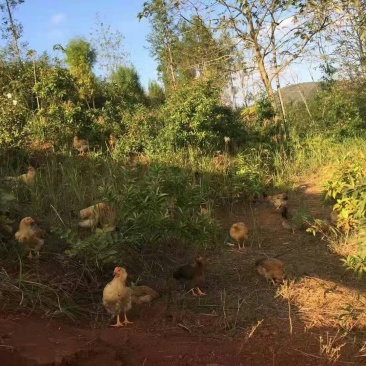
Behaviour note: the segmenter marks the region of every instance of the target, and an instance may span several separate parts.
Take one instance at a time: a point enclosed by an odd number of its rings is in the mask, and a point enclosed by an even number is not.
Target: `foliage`
[[[148,95],[147,95],[149,102],[150,105],[154,108],[161,106],[165,101],[165,99],[166,99],[164,90],[160,85],[160,84],[155,81],[150,81],[148,85]]]
[[[362,229],[366,222],[366,191],[364,161],[360,161],[356,162],[352,161],[347,156],[336,175],[333,179],[327,182],[325,193],[325,199],[335,202],[333,210],[337,212],[337,228],[340,228],[343,232],[348,234],[350,230],[362,233]],[[348,267],[354,269],[360,276],[366,269],[366,258],[365,235],[362,234],[358,240],[359,248],[359,252],[355,255],[349,255],[344,261]]]
[[[119,66],[116,71],[111,74],[110,81],[110,89],[111,89],[109,94],[112,100],[116,103],[122,103],[128,108],[133,108],[136,104],[145,102],[145,94],[140,82],[139,77],[136,71],[133,67],[129,67]]]
[[[235,173],[234,188],[234,195],[242,195],[248,199],[252,199],[260,197],[265,190],[265,177],[269,172],[268,160],[270,152],[265,150],[259,153],[253,148],[252,150],[238,155],[237,160],[237,169]]]
[[[143,105],[135,105],[133,112],[128,109],[121,112],[121,123],[116,130],[121,134],[114,154],[115,158],[121,154],[123,155],[129,152],[143,152],[152,151],[159,148],[155,139],[160,131],[161,125],[156,112]]]
[[[322,136],[331,137],[339,141],[352,136],[362,136],[365,131],[365,117],[366,117],[362,94],[362,88],[356,89],[350,84],[346,82],[337,82],[333,84],[331,82],[325,89],[320,91],[312,98],[307,102],[308,108],[307,110],[304,104],[290,106],[288,113],[289,122],[294,130],[295,134],[310,134],[317,135],[322,134]]]
[[[71,75],[72,75],[76,78],[80,97],[85,100],[88,105],[89,100],[93,98],[96,91],[95,79],[92,68],[96,60],[96,51],[91,47],[89,42],[81,38],[76,38],[69,41],[64,51],[66,55],[66,62],[69,67]]]
[[[142,11],[137,15],[140,20],[144,17],[149,19],[152,27],[152,30],[147,39],[150,44],[150,50],[153,57],[158,63],[158,71],[167,93],[175,89],[176,85],[177,70],[176,69],[176,61],[174,56],[177,50],[177,43],[179,39],[178,22],[176,19],[176,7],[172,4],[163,0],[152,0],[149,2],[144,2]]]
[[[164,147],[173,146],[177,148],[192,146],[200,148],[206,151],[211,151],[215,149],[223,149],[225,136],[232,138],[239,142],[243,141],[245,134],[243,127],[236,121],[234,113],[230,109],[220,105],[218,91],[214,89],[210,80],[203,80],[199,79],[183,86],[168,98],[161,111],[161,117],[164,121],[164,129],[161,130],[160,138]]]
[[[16,95],[15,97],[12,93],[8,93],[4,95],[0,95],[0,104],[3,106],[0,110],[0,150],[3,150],[14,147],[19,146],[23,143],[24,139],[24,127],[29,113],[25,107],[21,103],[21,101],[18,101]]]
[[[139,251],[149,248],[167,247],[172,241],[182,243],[185,247],[200,248],[206,248],[216,244],[218,234],[217,223],[209,216],[200,214],[200,206],[206,199],[198,187],[193,187],[190,183],[191,175],[177,168],[171,168],[151,167],[143,179],[138,179],[132,174],[127,171],[120,171],[120,182],[118,186],[106,182],[99,186],[99,194],[106,200],[110,200],[117,209],[118,217],[118,232],[103,232],[99,229],[87,236],[81,237],[74,229],[54,227],[52,231],[57,236],[68,243],[69,247],[64,251],[67,256],[79,258],[90,267],[102,267],[128,260],[131,250]]]

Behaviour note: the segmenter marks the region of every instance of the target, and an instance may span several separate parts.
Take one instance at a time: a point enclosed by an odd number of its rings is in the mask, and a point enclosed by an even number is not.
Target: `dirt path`
[[[149,306],[132,309],[130,319],[135,323],[125,329],[113,329],[105,327],[77,326],[56,320],[49,320],[17,314],[1,314],[0,319],[0,366],[23,365],[27,366],[50,365],[116,365],[173,366],[194,365],[201,366],[272,365],[285,366],[326,365],[328,361],[320,352],[320,336],[335,334],[335,330],[329,328],[309,327],[307,319],[297,307],[280,297],[276,297],[276,290],[255,272],[254,261],[264,255],[277,256],[286,263],[288,273],[295,278],[310,277],[328,281],[352,290],[359,289],[361,285],[350,272],[346,272],[337,256],[329,252],[326,243],[308,233],[298,231],[294,234],[282,227],[280,214],[264,203],[258,203],[246,209],[238,206],[229,212],[223,213],[221,221],[225,230],[234,221],[247,220],[252,231],[251,240],[245,253],[228,248],[222,255],[209,257],[208,262],[206,291],[208,296],[198,299],[176,293],[172,302],[163,297]],[[315,179],[308,179],[306,184],[300,181],[299,187],[290,192],[290,210],[307,210],[314,218],[325,218],[330,211],[320,205],[320,187]],[[357,344],[349,342],[342,347],[342,355],[335,364],[365,365],[366,358],[359,357]]]

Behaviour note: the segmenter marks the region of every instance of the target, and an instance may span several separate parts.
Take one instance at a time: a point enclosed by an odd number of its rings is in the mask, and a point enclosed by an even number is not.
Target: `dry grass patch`
[[[288,300],[298,308],[298,312],[307,329],[315,327],[341,327],[347,330],[366,328],[366,294],[356,290],[351,289],[334,282],[317,278],[307,277],[297,283],[293,282],[289,282],[282,286],[278,291],[278,295]]]
[[[332,252],[344,258],[347,258],[347,256],[352,255],[357,255],[359,248],[355,239],[351,240],[334,241],[330,242],[329,247]]]

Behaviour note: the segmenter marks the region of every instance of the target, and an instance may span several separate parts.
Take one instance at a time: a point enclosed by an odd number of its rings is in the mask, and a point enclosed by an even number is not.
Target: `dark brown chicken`
[[[284,263],[281,261],[277,259],[273,258],[264,258],[256,261],[255,265],[259,274],[263,275],[267,280],[271,280],[273,284],[280,284],[282,283],[285,276],[285,272]]]
[[[195,264],[193,265],[188,264],[181,267],[176,270],[173,275],[174,278],[179,281],[187,284],[193,296],[202,296],[207,295],[201,291],[199,287],[203,284],[205,279],[204,276],[204,264],[203,259],[200,255],[195,258]]]

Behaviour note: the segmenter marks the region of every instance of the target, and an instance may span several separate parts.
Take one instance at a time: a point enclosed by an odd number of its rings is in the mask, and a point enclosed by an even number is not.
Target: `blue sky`
[[[148,21],[144,19],[139,21],[136,16],[142,9],[142,5],[145,0],[73,0],[26,0],[17,9],[14,17],[24,25],[24,40],[28,41],[30,47],[40,53],[47,51],[51,53],[54,44],[66,45],[69,39],[79,35],[89,38],[90,33],[95,26],[96,14],[99,13],[101,20],[111,26],[112,30],[119,30],[125,37],[124,49],[129,53],[129,59],[136,69],[144,86],[151,80],[157,78],[156,69],[156,63],[148,53],[146,37],[150,30]]]

